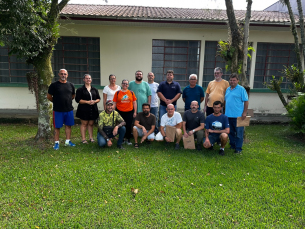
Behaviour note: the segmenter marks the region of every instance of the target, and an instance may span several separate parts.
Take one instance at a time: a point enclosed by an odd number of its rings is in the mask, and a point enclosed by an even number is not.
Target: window
[[[58,71],[63,68],[68,70],[69,74],[68,80],[73,83],[78,84],[83,84],[83,75],[87,73],[92,76],[92,84],[100,85],[100,47],[99,38],[77,37],[61,37],[58,41],[53,52],[52,62],[52,66],[54,74],[54,80],[58,80]],[[4,46],[5,47],[0,47],[0,83],[22,83],[27,84],[26,73],[33,70],[32,65],[27,65],[24,59],[19,59],[14,55],[8,57],[9,48]]]
[[[270,43],[257,43],[257,51],[255,69],[254,88],[267,88],[263,84],[272,80],[272,75],[274,75],[276,79],[280,79],[279,78],[284,75],[280,71],[284,70],[284,66],[288,66],[296,63],[296,56],[294,51],[294,44]],[[289,88],[290,82],[284,77],[283,83],[281,84],[281,88]]]
[[[188,79],[190,74],[197,74],[197,76],[199,72],[200,50],[200,41],[173,40],[152,40],[152,71],[155,75],[155,81],[160,82],[166,79],[166,74],[167,70],[174,70],[174,80],[178,82],[182,88],[189,84]]]
[[[7,46],[1,47],[0,45],[0,83],[22,83],[27,84],[26,73],[33,70],[33,69],[32,65],[30,65],[26,64],[25,59],[20,59],[15,56],[17,55],[13,55],[9,56],[9,49]]]
[[[53,54],[53,68],[55,79],[58,75],[59,70],[63,68],[67,70],[69,74],[68,79],[71,82],[77,84],[83,84],[83,74],[90,74],[92,78],[92,84],[100,85],[100,45],[99,38],[79,37],[61,37],[55,47]]]
[[[203,76],[202,87],[205,88],[207,87],[210,81],[214,80],[214,70],[217,66],[218,67],[222,68],[223,72],[223,74],[222,78],[228,81],[231,73],[230,71],[226,71],[225,65],[226,65],[225,61],[219,56],[217,56],[218,45],[218,41],[206,41],[205,44],[205,50],[204,65]],[[248,57],[247,64],[247,77],[249,81],[250,68],[251,63],[249,58]]]

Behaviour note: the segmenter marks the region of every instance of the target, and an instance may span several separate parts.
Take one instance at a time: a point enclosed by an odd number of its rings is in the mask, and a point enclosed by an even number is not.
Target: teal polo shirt
[[[247,101],[248,101],[248,96],[246,91],[245,88],[239,85],[238,85],[233,89],[231,91],[231,87],[230,87],[226,89],[225,98],[226,103],[225,108],[225,115],[230,118],[234,118],[241,117],[244,110],[244,102]]]

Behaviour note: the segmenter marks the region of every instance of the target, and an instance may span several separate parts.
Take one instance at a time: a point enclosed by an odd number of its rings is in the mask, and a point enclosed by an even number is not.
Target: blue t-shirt
[[[229,128],[229,124],[228,117],[226,115],[222,114],[219,116],[214,116],[214,114],[212,114],[207,117],[206,118],[205,125],[205,129],[219,130],[223,130],[227,128]],[[210,135],[219,135],[219,133],[210,133]]]
[[[244,87],[238,85],[233,89],[231,91],[231,87],[227,88],[225,96],[225,100],[226,104],[225,109],[225,115],[230,118],[234,118],[241,117],[244,110],[244,102],[247,101],[248,101],[248,95]]]
[[[182,96],[182,98],[185,98],[185,108],[186,110],[190,109],[191,102],[193,101],[197,101],[199,106],[198,110],[200,110],[201,97],[204,97],[204,92],[202,87],[196,84],[194,88],[189,87],[191,86],[189,84],[188,86],[184,88]]]
[[[179,83],[174,81],[170,84],[166,81],[164,81],[159,84],[159,86],[157,92],[161,92],[166,99],[173,99],[179,92],[181,95],[181,88]],[[160,105],[167,106],[165,102],[160,99]],[[176,101],[171,104],[176,105],[177,101]]]

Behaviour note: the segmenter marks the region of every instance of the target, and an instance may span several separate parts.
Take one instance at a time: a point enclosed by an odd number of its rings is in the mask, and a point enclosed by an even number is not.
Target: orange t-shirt
[[[114,102],[116,102],[116,108],[120,111],[126,112],[134,110],[133,109],[133,101],[136,101],[137,99],[134,93],[133,93],[129,90],[128,90],[125,92],[121,91],[115,93],[113,99]]]

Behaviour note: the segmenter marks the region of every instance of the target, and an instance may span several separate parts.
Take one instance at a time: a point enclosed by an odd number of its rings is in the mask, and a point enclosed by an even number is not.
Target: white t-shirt
[[[173,126],[177,125],[177,124],[182,122],[183,121],[180,113],[175,111],[173,116],[169,118],[166,112],[165,114],[164,114],[161,119],[161,123],[160,125],[164,127],[165,127],[164,130],[166,130],[166,126],[166,125]]]
[[[103,94],[107,94],[107,98],[106,101],[111,100],[113,101],[113,98],[116,91],[121,90],[121,88],[119,85],[116,90],[114,90],[110,89],[108,85],[106,86],[105,86],[103,90]]]
[[[152,93],[151,98],[151,107],[156,107],[160,106],[158,104],[159,98],[157,94],[157,91],[159,84],[155,82],[154,82],[151,84],[148,83],[149,86],[151,90],[151,95]]]

